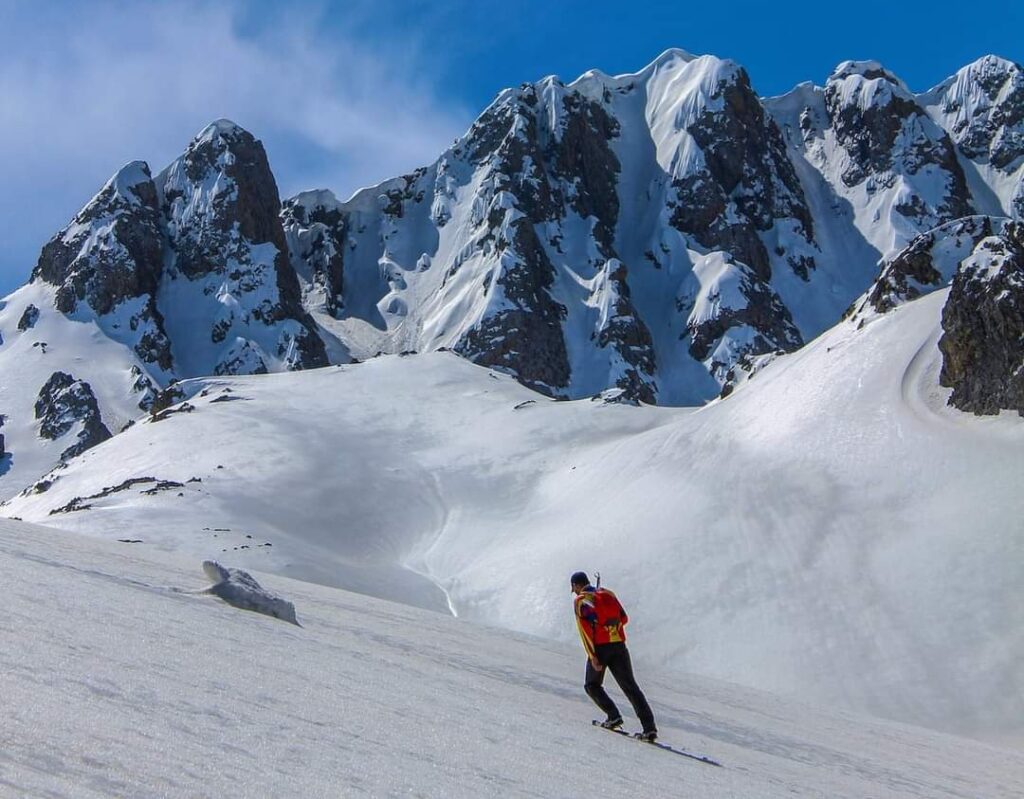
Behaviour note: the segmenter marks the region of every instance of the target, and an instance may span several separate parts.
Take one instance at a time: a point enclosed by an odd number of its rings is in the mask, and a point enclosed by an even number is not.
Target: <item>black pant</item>
[[[597,659],[606,668],[599,670],[595,669],[588,657],[586,668],[585,691],[598,706],[611,719],[621,716],[617,707],[602,686],[606,671],[610,671],[621,689],[631,704],[645,732],[656,730],[652,711],[643,693],[637,684],[633,674],[630,656],[625,644],[620,642],[596,645],[595,650]]]

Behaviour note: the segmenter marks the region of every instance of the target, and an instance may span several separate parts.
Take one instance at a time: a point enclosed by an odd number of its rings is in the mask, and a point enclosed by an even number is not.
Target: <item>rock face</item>
[[[863,298],[851,306],[846,316],[861,324],[873,315],[882,314],[922,295],[949,285],[963,260],[970,255],[981,240],[1003,230],[1006,219],[983,216],[971,216],[953,221],[918,236],[905,248],[892,257],[884,260],[879,276]]]
[[[752,269],[755,276],[766,282],[772,275],[767,247],[761,236],[783,220],[791,221],[792,230],[809,246],[813,241],[813,222],[793,166],[787,156],[777,123],[767,114],[751,86],[748,74],[742,68],[723,63],[715,72],[706,101],[684,128],[703,156],[703,163],[672,178],[676,196],[668,202],[672,211],[671,224],[679,230],[693,235],[698,243],[707,248],[727,252]],[[813,255],[790,253],[787,264],[804,280],[815,265]]]
[[[313,322],[301,303],[298,279],[290,268],[277,191],[262,145],[243,129],[223,120],[206,127],[189,146],[185,154],[154,179],[146,163],[132,162],[118,172],[62,232],[45,245],[31,280],[56,286],[55,308],[63,314],[95,319],[106,335],[132,347],[139,367],[158,385],[177,378],[251,368],[255,371],[326,366],[326,354]],[[243,339],[256,357],[239,358],[237,339]]]
[[[34,304],[28,304],[18,322],[18,330],[23,332],[28,330],[35,326],[40,314],[39,310]]]
[[[847,61],[837,67],[822,88],[801,85],[787,96],[771,101],[772,112],[786,131],[791,154],[806,182],[819,184],[819,221],[835,244],[849,248],[850,233],[860,236],[884,257],[902,249],[915,236],[937,226],[975,212],[975,203],[953,141],[900,79],[874,61]]]
[[[943,335],[939,342],[943,363],[940,379],[942,385],[953,389],[948,403],[960,409],[977,414],[996,414],[1002,409],[1015,410],[1024,417],[1024,224],[1012,222],[1006,225],[1001,234],[983,238],[957,271],[942,316]]]
[[[89,384],[76,379],[69,374],[60,371],[54,373],[40,390],[35,405],[35,416],[40,422],[39,437],[49,440],[56,440],[66,435],[77,425],[81,425],[74,444],[65,449],[59,458],[63,461],[73,457],[111,437],[111,433],[102,422],[98,403]]]
[[[347,233],[347,218],[342,212],[338,200],[328,191],[306,192],[286,201],[280,212],[293,268],[317,296],[312,300],[307,296],[305,303],[306,307],[319,307],[332,316],[337,318],[343,309],[344,250]]]
[[[169,372],[173,367],[170,343],[163,328],[163,320],[156,306],[156,297],[163,261],[164,235],[156,188],[145,162],[132,162],[119,171],[61,233],[45,245],[31,279],[56,285],[55,308],[65,314],[95,315],[101,319],[126,316],[122,323],[112,322],[107,329],[124,343],[132,347],[139,358],[159,374]]]
[[[979,182],[985,181],[995,197],[996,203],[986,203],[984,210],[988,213],[1024,218],[1024,190],[1022,184],[1024,169],[1020,157],[1024,149],[1024,69],[1012,62],[992,55],[984,57],[960,70],[953,76],[922,96],[922,102],[938,123],[947,130],[971,168],[977,171]]]
[[[298,279],[289,262],[277,188],[262,145],[246,131],[223,119],[204,129],[181,156],[157,177],[168,232],[170,256],[162,281],[160,303],[171,339],[188,343],[177,347],[181,375],[252,373],[326,366],[326,353],[313,321],[302,305]]]

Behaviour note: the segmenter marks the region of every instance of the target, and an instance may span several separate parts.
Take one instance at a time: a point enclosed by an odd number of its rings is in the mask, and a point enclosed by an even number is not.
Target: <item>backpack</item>
[[[627,619],[626,614],[614,593],[606,589],[597,588],[593,594],[592,601],[596,616],[596,621],[594,633],[594,644],[621,642],[625,640],[623,625]]]

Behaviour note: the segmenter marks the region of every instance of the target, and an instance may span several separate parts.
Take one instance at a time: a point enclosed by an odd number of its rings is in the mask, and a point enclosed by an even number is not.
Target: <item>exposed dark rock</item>
[[[110,438],[111,434],[101,419],[98,404],[89,384],[62,372],[55,372],[42,388],[35,404],[35,417],[41,421],[39,436],[49,440],[55,440],[67,434],[75,424],[81,423],[82,428],[78,434],[76,443],[62,452],[60,457],[63,462]]]
[[[615,386],[622,390],[622,395],[625,400],[655,405],[657,388],[653,380],[656,365],[654,348],[650,333],[633,306],[627,281],[627,269],[621,262],[614,260],[609,263],[610,272],[606,289],[611,291],[613,300],[610,314],[596,335],[598,347],[614,349],[628,366],[621,377],[616,380]]]
[[[671,224],[680,231],[691,234],[702,246],[727,252],[751,267],[760,279],[767,280],[772,276],[769,255],[758,233],[770,230],[781,219],[794,219],[797,232],[810,244],[813,240],[812,218],[777,124],[766,112],[751,86],[746,71],[740,68],[728,74],[716,87],[711,99],[721,99],[725,105],[721,111],[705,110],[687,130],[704,153],[705,168],[674,180],[675,200],[670,203],[672,209]],[[809,268],[814,268],[813,257],[795,254],[790,265],[805,276]]]
[[[505,226],[512,236],[506,238],[497,218],[491,221],[490,228],[498,232],[497,249],[509,257],[502,259],[501,273],[495,281],[504,299],[497,311],[486,317],[453,348],[455,352],[482,365],[500,368],[514,375],[526,385],[548,395],[554,395],[568,384],[570,372],[561,323],[565,309],[551,298],[548,289],[553,281],[554,270],[529,221],[520,215]]]
[[[49,511],[49,515],[72,512],[90,509],[93,505],[87,504],[90,500],[101,499],[130,489],[138,485],[155,484],[154,487],[142,492],[144,494],[154,494],[161,490],[182,487],[181,483],[165,480],[159,480],[153,477],[139,477],[128,479],[114,486],[106,487],[94,494],[83,497],[75,497],[67,504]]]
[[[83,299],[99,315],[107,314],[125,299],[147,296],[155,291],[162,268],[162,221],[156,191],[148,166],[142,162],[133,162],[117,173],[65,229],[45,245],[32,275],[33,280],[42,280],[58,287],[55,305],[60,312],[71,313]]]
[[[1015,410],[1024,417],[1024,223],[1008,223],[1001,235],[985,238],[978,244],[973,255],[964,260],[954,278],[942,316],[943,335],[938,345],[943,357],[940,384],[953,390],[948,402],[961,410],[981,415],[997,414],[1001,409]]]
[[[96,315],[105,316],[127,300],[142,300],[130,321],[130,331],[144,330],[134,349],[145,362],[156,364],[165,371],[173,368],[170,344],[163,327],[163,320],[156,306],[155,295],[162,271],[165,234],[156,188],[147,164],[133,161],[118,172],[68,226],[45,245],[32,275],[32,281],[41,280],[57,287],[55,305],[61,313],[74,313],[84,301]]]
[[[229,351],[216,365],[213,374],[220,375],[265,374],[269,372],[266,363],[260,352],[259,347],[252,342],[244,339],[238,339]]]
[[[553,140],[554,157],[548,156],[547,163],[553,163],[553,175],[567,181],[573,188],[570,200],[571,206],[583,218],[594,217],[597,221],[593,234],[606,258],[614,255],[613,238],[619,212],[617,181],[621,166],[610,145],[611,140],[619,135],[620,124],[599,104],[576,93],[568,93],[564,98],[565,122],[561,137]]]
[[[894,184],[897,174],[915,175],[927,166],[934,166],[949,177],[946,195],[933,210],[939,223],[971,214],[973,210],[966,179],[949,136],[931,120],[914,98],[892,74],[883,69],[846,61],[833,74],[825,86],[824,101],[836,139],[850,157],[841,176],[845,186],[854,187],[870,179],[875,187],[888,188]],[[917,194],[909,202],[894,208],[905,217],[921,221],[928,219],[931,212]]]
[[[986,56],[960,71],[957,76],[962,86],[956,86],[956,79],[951,79],[952,85],[944,94],[941,112],[954,119],[950,133],[963,153],[972,160],[986,160],[998,169],[1006,169],[1024,154],[1024,70],[1017,64],[992,56]],[[977,87],[985,97],[976,107],[964,109],[964,99],[956,89],[962,88],[971,89]]]
[[[25,309],[17,325],[18,330],[23,332],[35,326],[40,314],[39,310],[34,304],[29,304]]]
[[[281,214],[292,261],[296,268],[308,270],[308,277],[311,283],[322,290],[325,298],[325,311],[337,318],[344,306],[344,261],[345,243],[348,232],[348,219],[335,207],[303,204],[307,195],[285,201]]]
[[[154,486],[141,492],[143,495],[154,495],[161,492],[184,487],[184,484],[173,480],[161,480],[156,482]]]
[[[394,218],[399,219],[403,218],[405,205],[410,202],[421,203],[424,197],[424,192],[419,186],[419,181],[426,172],[426,168],[419,168],[411,174],[404,176],[398,180],[398,185],[387,190],[384,194],[387,202],[383,209],[384,213]]]
[[[974,248],[977,243],[1002,227],[1002,222],[985,216],[974,216],[955,220],[916,237],[902,250],[884,264],[877,279],[867,293],[864,301],[856,303],[847,310],[843,318],[857,317],[869,308],[878,313],[885,313],[897,306],[937,289],[945,287],[953,277],[960,263]]]
[[[690,338],[689,351],[694,359],[705,362],[710,358],[709,370],[723,385],[729,382],[729,370],[741,359],[778,351],[791,352],[802,346],[804,342],[781,298],[746,265],[733,262],[732,267],[740,271],[739,290],[745,301],[742,307],[720,306],[718,313],[705,319],[688,323],[686,333]],[[754,332],[752,338],[734,349],[725,361],[712,354],[723,338],[732,328],[745,328]],[[679,311],[688,312],[687,304],[683,303]]]
[[[150,421],[154,423],[165,420],[172,415],[180,413],[193,413],[196,409],[190,402],[184,402],[177,406],[173,406],[157,412],[151,412]]]
[[[141,410],[148,411],[152,408],[155,401],[160,392],[159,387],[138,366],[133,365],[130,371],[130,375],[133,381],[131,387],[132,392],[141,395],[137,405]]]
[[[272,280],[277,292],[276,302],[266,299],[248,312],[250,319],[268,326],[295,319],[302,329],[288,341],[292,352],[287,365],[293,369],[327,366],[326,352],[312,319],[302,306],[298,279],[287,258],[288,248],[280,214],[281,204],[263,145],[248,132],[222,119],[209,127],[190,144],[184,155],[162,174],[163,212],[169,221],[170,245],[175,254],[174,269],[192,280],[213,274],[226,276],[232,293],[242,296],[256,291]],[[268,275],[266,267],[253,259],[253,247],[271,243],[277,252]],[[205,191],[203,212],[194,212],[187,206],[187,200]],[[203,187],[211,176],[217,176],[227,188],[212,191]]]
[[[165,389],[156,393],[148,410],[153,417],[159,414],[185,398],[184,392],[176,385],[172,383]]]

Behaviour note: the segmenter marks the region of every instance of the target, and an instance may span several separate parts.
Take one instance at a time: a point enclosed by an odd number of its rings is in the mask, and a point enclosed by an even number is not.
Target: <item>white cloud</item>
[[[0,5],[0,98],[0,289],[6,291],[25,278],[39,248],[125,161],[141,158],[158,171],[183,150],[191,136],[214,118],[230,117],[264,141],[283,196],[313,186],[334,188],[340,195],[433,161],[450,141],[464,130],[470,117],[463,108],[443,103],[429,77],[423,42],[376,37],[371,41],[334,23],[327,29],[309,7],[273,13],[273,19],[246,19],[246,6],[211,2],[79,4],[44,12]]]

